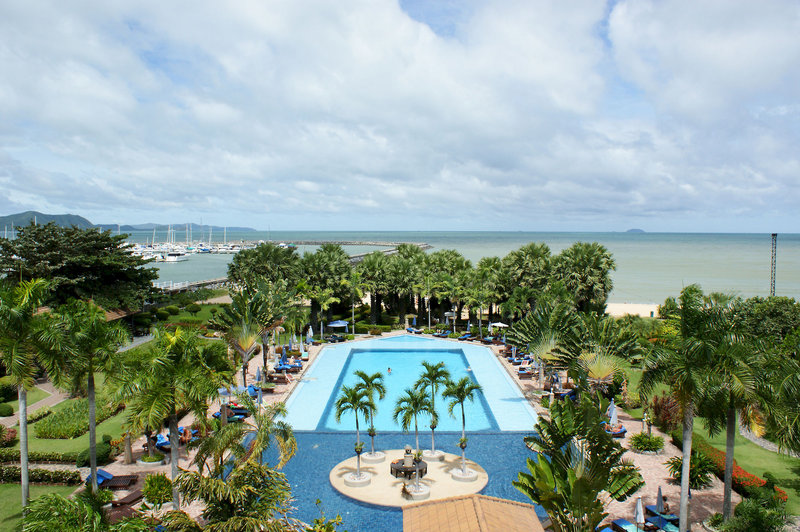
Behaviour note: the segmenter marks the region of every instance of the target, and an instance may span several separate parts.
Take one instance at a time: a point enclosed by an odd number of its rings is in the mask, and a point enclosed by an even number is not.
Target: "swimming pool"
[[[378,410],[375,420],[376,429],[380,432],[400,432],[400,428],[392,416],[396,400],[406,388],[412,387],[422,371],[421,361],[443,362],[454,380],[467,376],[482,386],[483,392],[476,394],[475,400],[464,405],[468,432],[531,431],[536,422],[536,414],[512,379],[489,349],[484,346],[408,335],[325,346],[287,401],[287,420],[297,431],[352,431],[356,428],[353,415],[348,413],[337,424],[333,405],[342,385],[351,385],[358,381],[353,372],[358,369],[371,373],[382,371],[387,392],[386,398],[378,403]],[[441,390],[435,402],[439,417],[438,432],[461,431],[460,414],[453,418],[447,414],[447,401],[441,398]],[[424,430],[430,423],[429,417],[424,415],[419,417],[419,429]]]

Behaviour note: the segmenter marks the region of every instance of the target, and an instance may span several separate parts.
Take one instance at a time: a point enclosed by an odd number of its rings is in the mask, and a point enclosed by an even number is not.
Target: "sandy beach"
[[[616,317],[620,317],[627,314],[640,316],[641,317],[657,317],[657,312],[658,304],[652,303],[648,304],[636,303],[608,303],[606,307],[606,312],[610,315]]]

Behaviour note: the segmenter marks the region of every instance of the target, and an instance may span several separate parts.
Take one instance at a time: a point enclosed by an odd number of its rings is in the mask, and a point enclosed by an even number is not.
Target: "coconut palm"
[[[278,402],[259,408],[247,394],[238,397],[239,404],[251,412],[252,416],[246,425],[241,443],[244,451],[240,460],[253,460],[259,463],[263,462],[262,457],[265,451],[272,446],[273,441],[278,445],[279,459],[274,468],[280,469],[293,457],[297,450],[297,444],[292,427],[285,421],[278,418],[287,416],[286,403]],[[244,446],[245,441],[249,442]]]
[[[450,374],[442,362],[432,363],[423,360],[422,365],[425,369],[415,384],[414,387],[430,388],[431,434],[431,455],[436,454],[434,433],[438,423],[438,415],[435,406],[435,399],[440,386],[447,386],[450,381]]]
[[[416,453],[420,453],[418,430],[418,416],[422,414],[431,414],[431,406],[430,401],[425,394],[423,390],[418,390],[411,388],[406,388],[397,401],[393,415],[393,419],[399,422],[403,431],[408,431],[413,420],[415,433]]]
[[[510,286],[527,288],[539,291],[543,290],[549,281],[552,268],[551,251],[545,243],[530,243],[510,252],[502,260],[503,266],[509,272]]]
[[[334,292],[332,288],[325,288],[318,286],[309,288],[307,293],[312,300],[316,301],[320,308],[320,338],[323,338],[324,334],[324,318],[327,311],[332,305],[339,302],[339,298],[333,296]]]
[[[95,374],[101,371],[108,377],[118,369],[119,365],[115,359],[116,352],[128,339],[127,330],[119,324],[107,321],[105,311],[91,302],[75,301],[59,310],[56,316],[66,334],[64,350],[68,357],[66,361],[67,372],[75,385],[86,379],[88,400],[90,465],[92,481],[91,488],[93,492],[97,491],[96,410],[96,397]]]
[[[370,410],[374,410],[374,406],[366,390],[357,385],[352,387],[342,386],[340,394],[335,403],[335,418],[338,423],[343,415],[348,412],[353,412],[355,419],[356,431],[357,439],[355,449],[357,456],[357,468],[356,477],[361,478],[360,465],[360,457],[363,446],[360,440],[359,415],[363,415],[365,419],[370,415]]]
[[[452,417],[456,417],[453,412],[456,406],[460,406],[461,410],[462,428],[462,436],[459,445],[462,451],[462,474],[466,475],[466,468],[465,451],[467,443],[465,432],[465,410],[464,403],[467,401],[473,401],[476,393],[482,390],[481,386],[473,381],[468,377],[464,377],[459,380],[448,384],[443,393],[443,397],[450,399],[448,406],[448,412]]]
[[[0,355],[6,370],[17,387],[19,404],[19,428],[22,504],[23,508],[28,505],[29,491],[27,420],[27,392],[33,385],[37,369],[36,361],[37,357],[52,377],[57,376],[58,365],[52,363],[52,359],[43,355],[58,344],[58,335],[53,335],[55,328],[49,325],[50,314],[37,312],[49,291],[49,283],[43,280],[36,279],[28,281],[23,281],[12,287],[4,285],[0,289]]]
[[[387,289],[386,267],[387,259],[386,255],[379,251],[375,251],[365,256],[363,260],[358,264],[357,269],[360,273],[362,277],[365,289],[370,293],[370,324],[377,324],[381,311],[382,297],[386,293]]]
[[[582,312],[592,311],[600,313],[604,312],[607,298],[613,286],[610,273],[616,269],[616,263],[606,248],[600,244],[594,243],[577,242],[564,250],[554,259],[554,271],[557,277],[574,296],[574,302],[578,310]]]
[[[217,397],[219,387],[229,387],[233,378],[228,359],[224,352],[224,346],[218,343],[202,345],[194,330],[178,327],[174,333],[156,329],[153,348],[144,354],[144,363],[132,365],[116,376],[118,383],[118,397],[129,401],[128,407],[132,410],[133,425],[159,427],[168,419],[170,439],[171,471],[173,483],[177,477],[179,455],[178,410],[189,409],[195,413],[196,418],[205,418],[209,401]],[[180,504],[177,488],[173,488],[173,504],[176,510]]]
[[[369,409],[369,419],[370,427],[368,433],[371,439],[371,455],[375,455],[374,438],[376,433],[374,425],[374,415],[377,409],[375,406],[374,397],[376,393],[379,400],[384,400],[386,393],[386,389],[383,380],[383,375],[380,371],[370,375],[361,370],[357,370],[353,374],[361,380],[356,386],[366,392],[370,402],[373,407]]]
[[[351,268],[348,277],[342,280],[342,284],[349,290],[351,299],[351,317],[354,334],[355,332],[355,311],[356,301],[361,302],[364,292],[365,285],[360,271],[355,268]]]
[[[679,520],[679,532],[686,532],[688,525],[688,498],[690,471],[690,454],[696,403],[702,396],[708,382],[708,373],[718,346],[716,328],[719,324],[717,319],[718,313],[713,312],[704,306],[702,290],[696,285],[691,285],[682,290],[677,317],[678,336],[668,339],[666,344],[653,349],[650,355],[645,361],[645,368],[640,385],[640,394],[646,396],[654,390],[656,383],[664,383],[669,386],[672,395],[680,405],[683,413],[683,469],[681,475],[681,494]]]

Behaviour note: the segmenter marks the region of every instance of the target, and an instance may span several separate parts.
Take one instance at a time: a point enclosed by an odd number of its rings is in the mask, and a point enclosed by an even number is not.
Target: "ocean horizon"
[[[227,242],[268,240],[289,243],[296,241],[409,242],[426,243],[432,246],[431,252],[442,249],[456,249],[474,264],[485,256],[501,256],[530,242],[545,242],[554,256],[577,241],[598,242],[606,247],[614,257],[617,267],[612,276],[614,287],[609,298],[610,303],[661,303],[666,297],[678,295],[684,286],[694,283],[700,284],[706,292],[724,292],[746,297],[770,295],[771,234],[767,233],[678,233],[628,232],[422,231],[253,231],[226,233]],[[197,281],[225,276],[227,265],[234,255],[192,255],[188,261],[172,264],[157,263],[161,282]],[[800,299],[800,233],[780,233],[777,240],[776,281],[776,294]],[[152,239],[153,231],[138,231],[130,234],[131,242],[145,242]],[[380,248],[364,245],[344,247],[349,254],[365,253]],[[209,242],[209,234],[195,231],[191,240]],[[175,242],[186,242],[186,236],[183,231],[173,231]],[[298,246],[298,253],[313,252],[317,246]],[[156,242],[166,241],[166,231],[156,231]],[[210,239],[214,243],[221,243],[224,235],[214,232]]]

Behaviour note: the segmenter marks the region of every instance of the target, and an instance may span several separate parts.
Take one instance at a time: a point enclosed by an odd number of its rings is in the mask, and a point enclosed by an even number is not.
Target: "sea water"
[[[430,251],[442,249],[456,249],[475,264],[484,256],[501,256],[530,242],[545,242],[554,255],[576,242],[599,242],[608,248],[617,264],[612,276],[614,287],[609,298],[609,302],[661,303],[666,297],[678,295],[683,287],[696,282],[707,292],[717,291],[733,293],[745,297],[768,295],[770,282],[771,238],[769,234],[634,233],[472,232],[347,232],[273,231],[269,232],[227,232],[227,242],[242,240],[253,241],[270,239],[275,242],[314,240],[375,242],[398,241],[427,243],[434,247]],[[188,261],[172,264],[158,264],[160,281],[194,281],[226,276],[227,265],[234,255],[192,255]],[[777,248],[776,294],[800,299],[800,234],[779,234]],[[371,246],[348,246],[344,249],[351,254],[379,249]],[[152,232],[133,233],[131,240],[142,242],[152,237]],[[300,246],[299,252],[314,251],[315,246]],[[164,232],[155,236],[157,241],[167,238]]]

